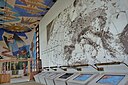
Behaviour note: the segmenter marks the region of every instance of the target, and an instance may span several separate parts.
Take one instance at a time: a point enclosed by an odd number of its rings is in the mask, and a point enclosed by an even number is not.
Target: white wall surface
[[[46,27],[53,19],[57,17],[60,12],[61,12],[75,1],[73,0],[57,0],[57,1],[47,13],[42,19],[39,24],[39,28],[40,32],[39,30],[40,36],[40,55],[43,62],[43,66],[48,66],[49,65],[48,60],[47,58],[46,60],[46,56],[44,59],[44,55],[45,56],[42,52],[47,49],[47,32]]]
[[[40,50],[40,54],[42,58],[43,64],[43,66],[65,65],[70,64],[83,64],[87,63],[90,64],[106,62],[121,61],[128,62],[128,55],[124,51],[125,48],[121,42],[121,39],[119,39],[119,35],[124,31],[124,27],[128,24],[128,5],[125,3],[128,3],[128,0],[98,0],[76,0],[76,6],[73,5],[75,4],[72,4],[74,0],[58,0],[56,3],[41,21],[40,24],[40,46],[41,46]],[[53,30],[47,45],[47,32],[46,27],[54,18]],[[126,31],[126,36],[122,37],[122,39],[127,36],[127,32]]]

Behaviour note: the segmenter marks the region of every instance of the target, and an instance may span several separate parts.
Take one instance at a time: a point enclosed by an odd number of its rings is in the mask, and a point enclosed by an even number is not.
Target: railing
[[[28,76],[30,80],[30,74],[32,70],[31,68],[31,64],[32,58],[24,59],[20,59],[12,58],[10,59],[0,59],[0,71],[1,73],[6,74],[6,72],[11,71],[12,69],[15,70],[19,70],[17,69],[16,69],[15,64],[19,62],[23,62],[22,63],[26,62],[27,64],[27,68],[24,68],[23,66],[23,70],[29,69],[27,70],[28,72],[27,71],[28,75]],[[3,63],[6,63],[6,65],[7,66],[3,67],[4,66]],[[13,68],[11,64],[12,64],[13,62],[14,66]],[[10,64],[10,65],[9,66],[9,64]]]

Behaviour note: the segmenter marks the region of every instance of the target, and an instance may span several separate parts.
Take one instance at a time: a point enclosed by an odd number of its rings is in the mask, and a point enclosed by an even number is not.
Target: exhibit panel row
[[[118,73],[102,72],[103,73],[97,72],[65,72],[49,71],[44,71],[34,76],[36,82],[46,85],[128,85],[128,73],[124,73],[118,72]]]

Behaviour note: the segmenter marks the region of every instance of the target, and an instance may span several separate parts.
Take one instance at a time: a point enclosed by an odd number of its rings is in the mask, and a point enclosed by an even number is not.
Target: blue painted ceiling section
[[[35,17],[38,16],[36,17],[41,16],[42,16],[46,14],[47,13],[49,9],[48,10],[44,8],[41,8],[37,7],[40,9],[45,11],[43,12],[42,12],[35,14],[28,13],[27,10],[25,10],[16,6],[15,7],[14,9],[16,9],[20,15],[21,16]],[[51,8],[54,3],[52,0],[45,0],[44,3],[46,5],[50,7]],[[16,4],[19,4],[25,6],[27,5],[23,3],[19,0],[16,0]],[[42,4],[43,4],[43,3],[42,2]]]
[[[9,0],[0,0],[0,29],[3,29],[9,32],[12,31],[10,32],[15,32],[19,33],[24,32],[29,32],[34,28],[37,26],[38,26],[39,22],[41,19],[49,10],[54,4],[57,1],[55,0],[10,0],[16,4],[11,4],[7,1]]]
[[[0,20],[0,23],[11,22],[19,21],[20,20],[19,17],[19,12],[18,14],[17,9],[16,11],[13,7],[3,0],[0,0],[0,5],[1,7],[5,7],[5,6],[9,8],[11,11],[15,13],[14,15],[13,13],[13,16],[17,17],[11,20]],[[1,14],[5,15],[3,11],[0,10],[0,14]],[[1,15],[0,17],[2,17]]]

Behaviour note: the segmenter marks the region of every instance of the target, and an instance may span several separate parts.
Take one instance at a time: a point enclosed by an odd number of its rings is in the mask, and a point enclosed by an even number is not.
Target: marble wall
[[[87,63],[90,64],[106,62],[119,61],[128,62],[128,4],[127,6],[128,0],[75,0],[74,3],[64,10],[47,26],[48,28],[47,33],[49,37],[47,44],[47,49],[43,51],[42,50],[42,54],[43,58],[47,58],[48,62],[49,62],[49,66],[56,65],[66,65],[83,64]]]

